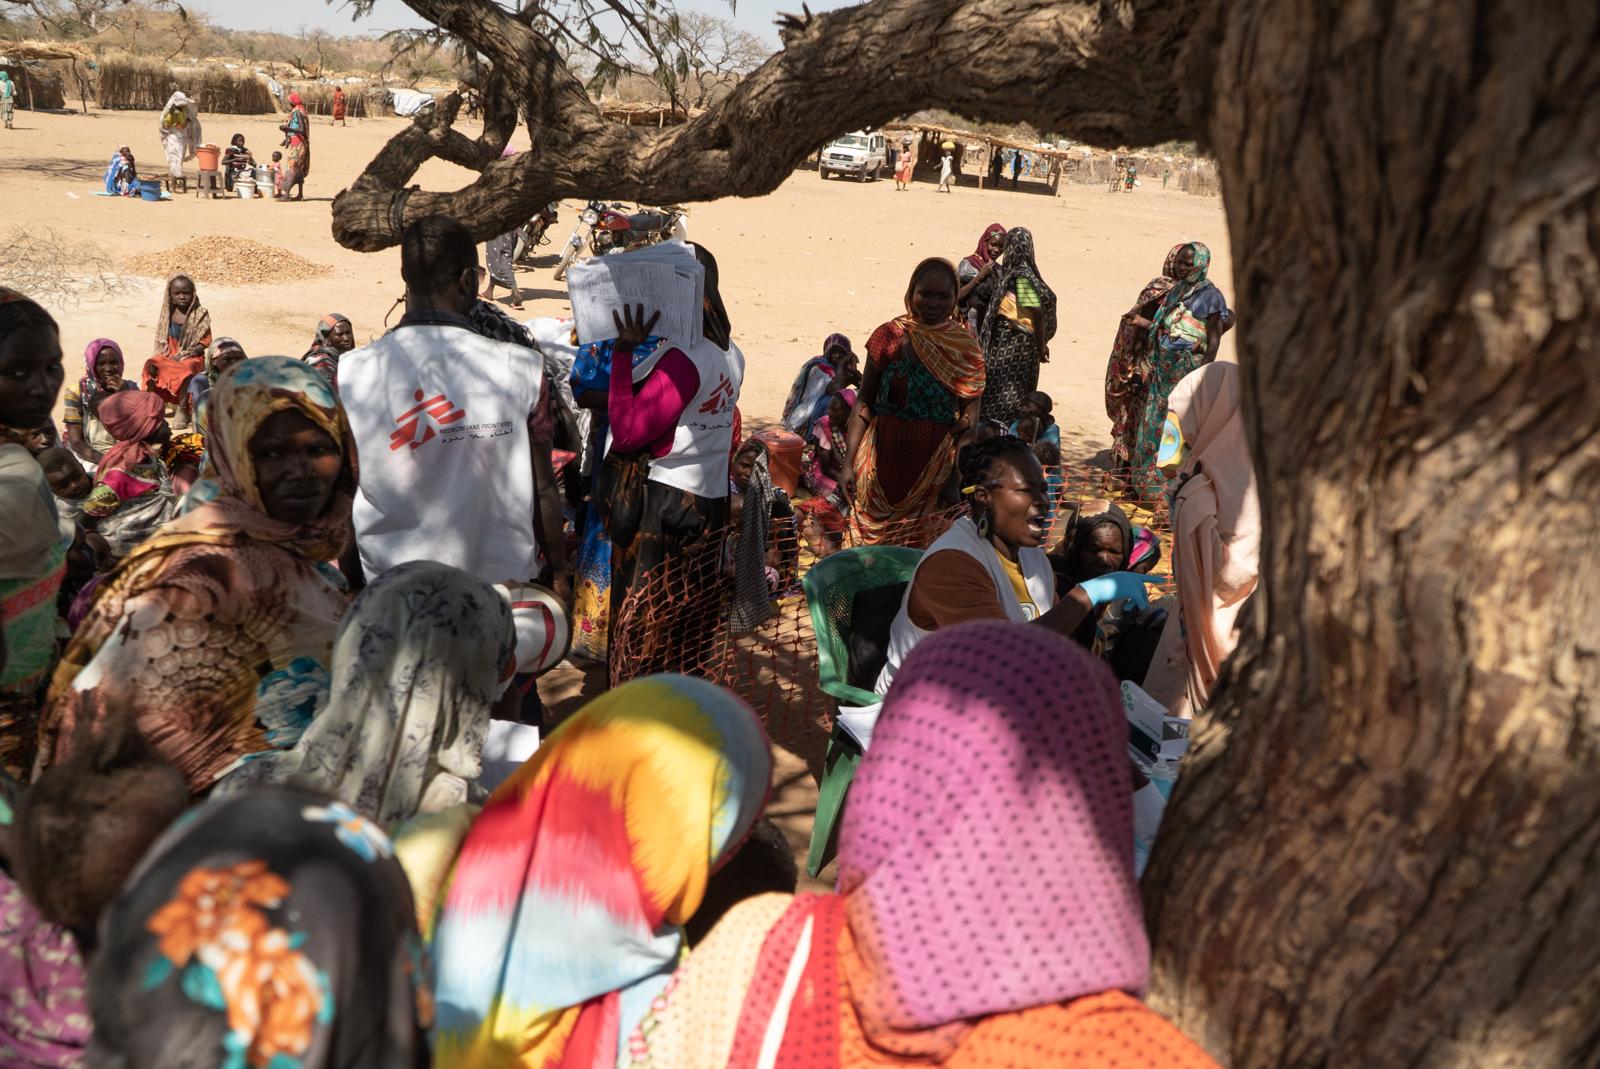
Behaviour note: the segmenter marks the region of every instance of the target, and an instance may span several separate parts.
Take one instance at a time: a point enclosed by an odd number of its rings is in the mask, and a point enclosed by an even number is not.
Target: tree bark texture
[[[1155,955],[1152,1003],[1232,1067],[1600,1065],[1600,601],[1600,6],[1592,0],[879,0],[824,15],[784,34],[785,49],[696,121],[663,131],[606,123],[545,42],[504,11],[474,0],[406,0],[412,8],[472,41],[495,70],[491,130],[475,141],[452,131],[453,104],[398,135],[335,205],[335,235],[350,248],[391,246],[406,222],[434,210],[462,217],[480,238],[505,231],[557,196],[590,195],[660,202],[767,192],[832,135],[936,105],[981,119],[1023,119],[1102,144],[1195,138],[1215,152],[1227,197],[1247,409],[1266,525],[1262,586],[1172,801],[1144,886]],[[463,191],[401,193],[428,156],[441,154],[484,172]],[[534,151],[498,161],[517,105],[527,115]]]
[[[1268,534],[1258,603],[1178,787],[1144,886],[1156,958],[1153,1005],[1233,1066],[1576,1066],[1600,1062],[1600,667],[1600,6],[1459,0],[1235,0],[1228,7],[1203,110],[1226,190],[1248,411]]]
[[[1185,26],[1171,5],[1141,0],[880,0],[820,15],[784,34],[784,48],[703,114],[683,125],[655,130],[606,120],[547,40],[491,0],[405,0],[414,11],[470,42],[485,57],[497,80],[484,99],[503,118],[475,141],[448,129],[455,113],[418,120],[428,130],[403,130],[334,202],[334,235],[344,246],[369,252],[396,244],[406,223],[438,211],[466,221],[480,240],[506,232],[552,201],[577,195],[657,204],[763,194],[775,189],[811,151],[841,132],[877,125],[936,103],[979,119],[1027,116],[1043,128],[1071,128],[1082,138],[1109,144],[1158,142],[1185,135],[1186,124],[1177,116],[1178,84],[1163,62],[1184,42]],[[418,167],[453,145],[452,160],[483,173],[471,185],[449,193],[406,189]],[[533,151],[499,160],[518,108],[526,115]]]

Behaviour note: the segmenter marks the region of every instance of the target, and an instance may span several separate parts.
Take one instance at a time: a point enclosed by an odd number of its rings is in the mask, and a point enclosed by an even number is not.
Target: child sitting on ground
[[[1061,509],[1061,500],[1065,482],[1059,447],[1052,442],[1040,440],[1033,443],[1032,450],[1043,468],[1046,478],[1046,490],[1050,507],[1052,523],[1051,538],[1047,539],[1047,551],[1054,546],[1061,533],[1054,522]]]
[[[1043,391],[1034,391],[1027,396],[1019,407],[1017,420],[1010,425],[1010,433],[1030,443],[1050,442],[1059,450],[1060,444],[1060,431],[1052,416],[1053,399]]]
[[[848,452],[846,430],[856,397],[854,389],[845,388],[833,396],[823,417],[814,424],[813,435],[806,452],[803,480],[805,486],[814,496],[809,500],[796,503],[801,536],[812,553],[819,559],[841,548],[851,503],[838,488],[837,481],[843,471]]]
[[[779,594],[790,587],[798,577],[798,545],[795,537],[794,509],[786,492],[772,483],[768,470],[769,455],[765,443],[751,437],[736,453],[730,467],[730,521],[736,533],[730,543],[729,571],[736,571],[740,563],[740,556],[734,547],[738,545],[744,528],[746,508],[754,507],[765,514],[765,523],[761,525],[767,547],[760,559],[770,594]]]

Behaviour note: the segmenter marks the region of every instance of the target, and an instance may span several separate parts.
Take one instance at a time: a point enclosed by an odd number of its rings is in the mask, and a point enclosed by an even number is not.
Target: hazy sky
[[[349,9],[336,0],[332,4],[319,0],[198,0],[190,6],[206,12],[220,25],[226,28],[294,32],[301,26],[320,27],[336,34],[379,33],[392,29],[418,27],[426,24],[400,0],[377,0],[371,16],[352,23]],[[777,40],[772,21],[778,11],[800,11],[800,0],[740,0],[733,18],[739,26],[760,36],[776,49]],[[728,15],[728,8],[724,0],[679,0],[680,9]],[[849,0],[810,0],[810,7],[816,11],[842,6]]]

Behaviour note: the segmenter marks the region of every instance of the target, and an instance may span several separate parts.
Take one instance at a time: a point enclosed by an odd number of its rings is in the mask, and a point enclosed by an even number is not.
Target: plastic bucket
[[[770,428],[756,433],[753,437],[766,445],[769,456],[769,471],[773,483],[793,496],[800,484],[802,459],[805,443],[800,436],[780,428]]]
[[[243,199],[253,199],[255,194],[255,183],[253,178],[238,177],[235,181],[235,190],[238,196]]]
[[[269,165],[256,165],[255,170],[255,184],[263,191],[263,195],[269,195],[272,190],[272,175]]]
[[[141,199],[148,201],[160,201],[162,194],[162,182],[159,177],[141,176],[139,180],[140,194]]]
[[[196,150],[196,157],[197,165],[200,170],[217,170],[221,151],[220,147],[215,145],[203,145]]]

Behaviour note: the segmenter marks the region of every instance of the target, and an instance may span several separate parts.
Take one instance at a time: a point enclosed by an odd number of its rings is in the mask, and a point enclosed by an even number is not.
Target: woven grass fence
[[[1181,157],[1169,164],[1161,158],[1150,156],[1130,155],[1118,157],[1115,164],[1111,156],[1097,156],[1081,162],[1069,174],[1069,181],[1081,184],[1108,186],[1113,174],[1119,177],[1125,174],[1129,161],[1137,166],[1139,179],[1146,186],[1159,184],[1164,171],[1170,172],[1171,184],[1180,191],[1197,195],[1218,196],[1221,192],[1220,180],[1214,163],[1209,160],[1192,160]]]
[[[275,113],[278,109],[265,82],[250,72],[213,68],[176,71],[157,61],[127,56],[113,56],[102,61],[99,69],[98,102],[101,108],[116,110],[158,110],[164,107],[175,86],[199,104],[201,113],[251,115]]]
[[[1208,160],[1192,162],[1177,174],[1179,188],[1185,192],[1199,195],[1218,196],[1222,193],[1220,178],[1214,163]]]

